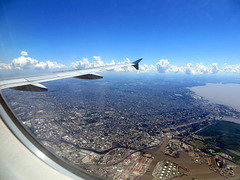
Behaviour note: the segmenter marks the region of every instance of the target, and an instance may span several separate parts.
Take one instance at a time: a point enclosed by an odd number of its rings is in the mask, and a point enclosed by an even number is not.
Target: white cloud
[[[163,73],[167,73],[169,72],[174,73],[185,72],[186,68],[186,67],[177,66],[175,65],[171,65],[167,59],[165,60],[164,59],[160,60],[156,65],[156,69],[157,67],[158,72]]]
[[[148,65],[144,64],[139,66],[139,71],[142,72],[156,71],[158,69],[153,65]]]
[[[11,70],[9,69],[16,70],[33,69],[42,69],[40,70],[50,69],[63,68],[67,66],[60,64],[56,62],[47,61],[45,62],[40,62],[37,60],[33,58],[26,56],[29,54],[25,51],[22,51],[20,54],[21,56],[12,60],[13,61],[9,64],[5,64],[1,63],[0,65],[0,69],[3,70]]]
[[[214,63],[210,64],[207,66],[202,63],[197,63],[195,66],[191,63],[189,63],[185,66],[178,66],[170,64],[168,60],[161,59],[156,65],[157,69],[160,73],[166,73],[168,72],[173,73],[177,73],[196,74],[212,74],[225,72],[238,73],[240,72],[240,66],[238,65],[233,65],[231,66],[226,64],[221,68],[219,68],[217,63]]]
[[[203,74],[212,73],[208,70],[210,70],[209,67],[206,66],[202,64],[202,62],[198,64],[197,63],[195,68],[198,75],[199,74]]]
[[[160,73],[164,73],[169,69],[170,65],[169,61],[167,59],[165,60],[163,59],[159,61],[156,65],[157,69]]]
[[[223,69],[223,72],[231,72],[235,70],[233,69],[232,66],[229,65],[225,65]]]
[[[43,70],[50,69],[63,68],[67,67],[65,65],[59,64],[56,62],[47,61],[45,62],[40,62],[34,66],[36,67],[34,68]]]
[[[82,58],[84,59],[79,61],[73,62],[70,66],[70,68],[77,69],[83,69],[93,67],[93,63],[90,63],[87,58]]]
[[[219,69],[217,63],[212,63],[210,66],[212,73],[214,73],[214,74],[219,72]]]
[[[109,63],[103,63],[105,62],[101,60],[100,56],[93,56],[94,60],[95,59],[91,64],[87,58],[82,58],[84,59],[79,61],[73,62],[70,66],[70,68],[77,69],[81,69],[97,67],[101,66],[110,65],[114,65],[116,64],[115,61],[113,60]],[[127,66],[129,67],[125,67],[117,68],[113,69],[113,71],[130,71],[135,70],[133,69],[135,68]],[[130,61],[127,57],[126,60],[123,62],[121,62],[117,63],[117,64],[130,63]]]
[[[8,70],[12,69],[11,65],[8,64],[0,63],[0,70]]]
[[[186,74],[194,74],[195,72],[193,66],[193,64],[192,63],[188,63],[185,71]]]
[[[192,67],[193,73],[191,74],[216,74],[214,73],[222,72],[221,68],[220,70],[217,63],[213,63],[208,65],[208,66],[203,65],[203,63],[199,63],[198,65],[197,63],[195,67]]]
[[[185,72],[186,68],[184,67],[172,65],[170,65],[170,66],[167,71],[167,72],[180,73]]]
[[[208,74],[210,73],[211,75],[212,71],[210,67],[211,66],[207,66],[203,65],[202,61],[201,63],[197,64],[196,64],[194,67],[192,63],[188,63],[185,71],[186,74]]]
[[[14,59],[11,64],[13,70],[14,69],[29,69],[34,68],[34,66],[39,62],[35,59],[33,59],[29,57],[21,56],[19,57]]]
[[[0,70],[13,70],[36,69],[40,70],[53,69],[82,69],[110,65],[126,63],[132,62],[127,58],[122,62],[117,63],[113,60],[109,63],[104,63],[100,56],[93,56],[94,61],[90,62],[87,58],[83,58],[82,60],[74,62],[69,66],[68,66],[51,61],[39,61],[33,58],[29,57],[27,51],[21,51],[20,57],[13,59],[11,63],[9,64],[0,63]],[[205,65],[201,62],[194,65],[191,63],[189,63],[184,66],[177,66],[172,64],[166,59],[162,59],[154,65],[149,65],[140,63],[139,68],[139,72],[152,72],[157,71],[161,73],[174,73],[197,74],[204,74],[227,73],[240,73],[240,65],[232,65],[224,64],[220,68],[217,63],[213,63],[208,65]],[[126,66],[128,67],[123,67],[112,70],[114,71],[135,71],[135,68],[131,66]]]
[[[28,53],[25,51],[21,51],[21,56],[28,56]]]
[[[134,67],[130,66],[127,66],[123,67],[114,69],[114,71],[124,71],[129,72],[134,70]],[[129,58],[126,58],[124,62],[120,62],[116,64],[129,64],[130,62]]]
[[[105,65],[103,61],[101,60],[100,56],[93,56],[93,57],[95,60],[93,64],[94,64],[94,67],[104,66]]]
[[[225,73],[240,73],[240,64],[236,65],[230,65],[224,64],[224,65],[221,71]]]

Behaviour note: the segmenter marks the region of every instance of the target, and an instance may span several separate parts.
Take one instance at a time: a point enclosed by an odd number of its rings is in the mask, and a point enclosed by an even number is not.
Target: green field
[[[205,139],[200,146],[200,149],[209,149],[209,145],[215,146],[215,148],[211,148],[217,152],[223,152],[228,154],[232,156],[234,161],[236,162],[240,160],[240,157],[228,151],[227,149],[230,149],[235,151],[240,152],[240,124],[232,123],[234,122],[222,121],[218,121],[217,123],[210,126],[197,134],[201,135]],[[217,150],[216,147],[221,147]],[[206,147],[206,144],[208,144],[208,147]]]
[[[222,121],[218,121],[217,123],[208,127],[203,131],[199,133],[199,135],[207,137],[211,137],[208,139],[204,141],[209,141],[215,144],[220,147],[221,147],[225,149],[231,149],[240,152],[240,124],[232,123],[234,122]]]

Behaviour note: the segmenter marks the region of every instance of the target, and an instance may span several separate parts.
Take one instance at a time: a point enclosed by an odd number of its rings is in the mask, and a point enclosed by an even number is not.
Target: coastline
[[[153,179],[152,173],[156,165],[159,161],[166,160],[170,160],[176,163],[181,167],[187,167],[190,171],[186,173],[187,175],[180,177],[173,178],[179,180],[184,180],[196,178],[199,179],[212,179],[216,180],[225,179],[227,178],[211,170],[209,166],[205,163],[200,165],[193,161],[187,152],[180,152],[180,156],[178,158],[174,158],[164,154],[162,151],[166,145],[168,140],[165,136],[162,146],[157,148],[149,149],[147,152],[153,155],[153,160],[148,170],[140,179]],[[204,86],[197,86],[189,88],[191,91],[215,104],[220,104],[231,107],[240,112],[240,84],[207,84]],[[229,177],[229,179],[235,180],[239,179],[240,170],[239,166],[228,160],[226,160],[229,166],[235,166],[234,170],[237,175],[233,177]],[[228,121],[240,124],[240,119],[235,118],[231,117],[223,117],[222,120],[224,121]]]
[[[226,116],[222,118],[223,121],[227,121],[232,122],[239,124],[240,124],[240,119],[235,118],[231,117],[228,117]]]

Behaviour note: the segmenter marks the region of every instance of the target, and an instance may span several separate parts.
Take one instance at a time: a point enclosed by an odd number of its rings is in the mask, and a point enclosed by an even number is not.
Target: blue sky
[[[84,1],[76,0],[60,1],[52,0],[20,1],[2,0],[0,4],[0,40],[1,44],[0,53],[0,63],[10,63],[14,58],[19,57],[20,51],[27,51],[29,56],[40,61],[55,61],[62,64],[69,65],[73,62],[85,58],[94,60],[92,56],[100,56],[104,62],[109,62],[113,59],[117,62],[123,61],[127,58],[134,60],[143,57],[145,64],[155,64],[161,59],[168,59],[169,62],[177,66],[183,66],[190,62],[194,64],[201,62],[206,65],[217,62],[219,64],[239,64],[240,60],[240,1],[222,0],[169,0],[165,1],[155,0],[94,0]]]

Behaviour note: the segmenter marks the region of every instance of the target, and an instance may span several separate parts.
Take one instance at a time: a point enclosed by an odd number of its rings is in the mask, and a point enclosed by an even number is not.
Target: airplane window
[[[55,1],[17,2],[1,1],[1,57],[0,66],[1,118],[5,124],[18,139],[39,158],[55,169],[73,179],[81,178],[86,179],[209,179],[223,178],[239,179],[240,169],[240,145],[238,140],[240,136],[240,81],[239,76],[240,70],[238,48],[240,26],[237,22],[240,18],[237,3],[233,1],[194,1],[151,1],[101,1],[85,2],[71,1],[67,4]]]

